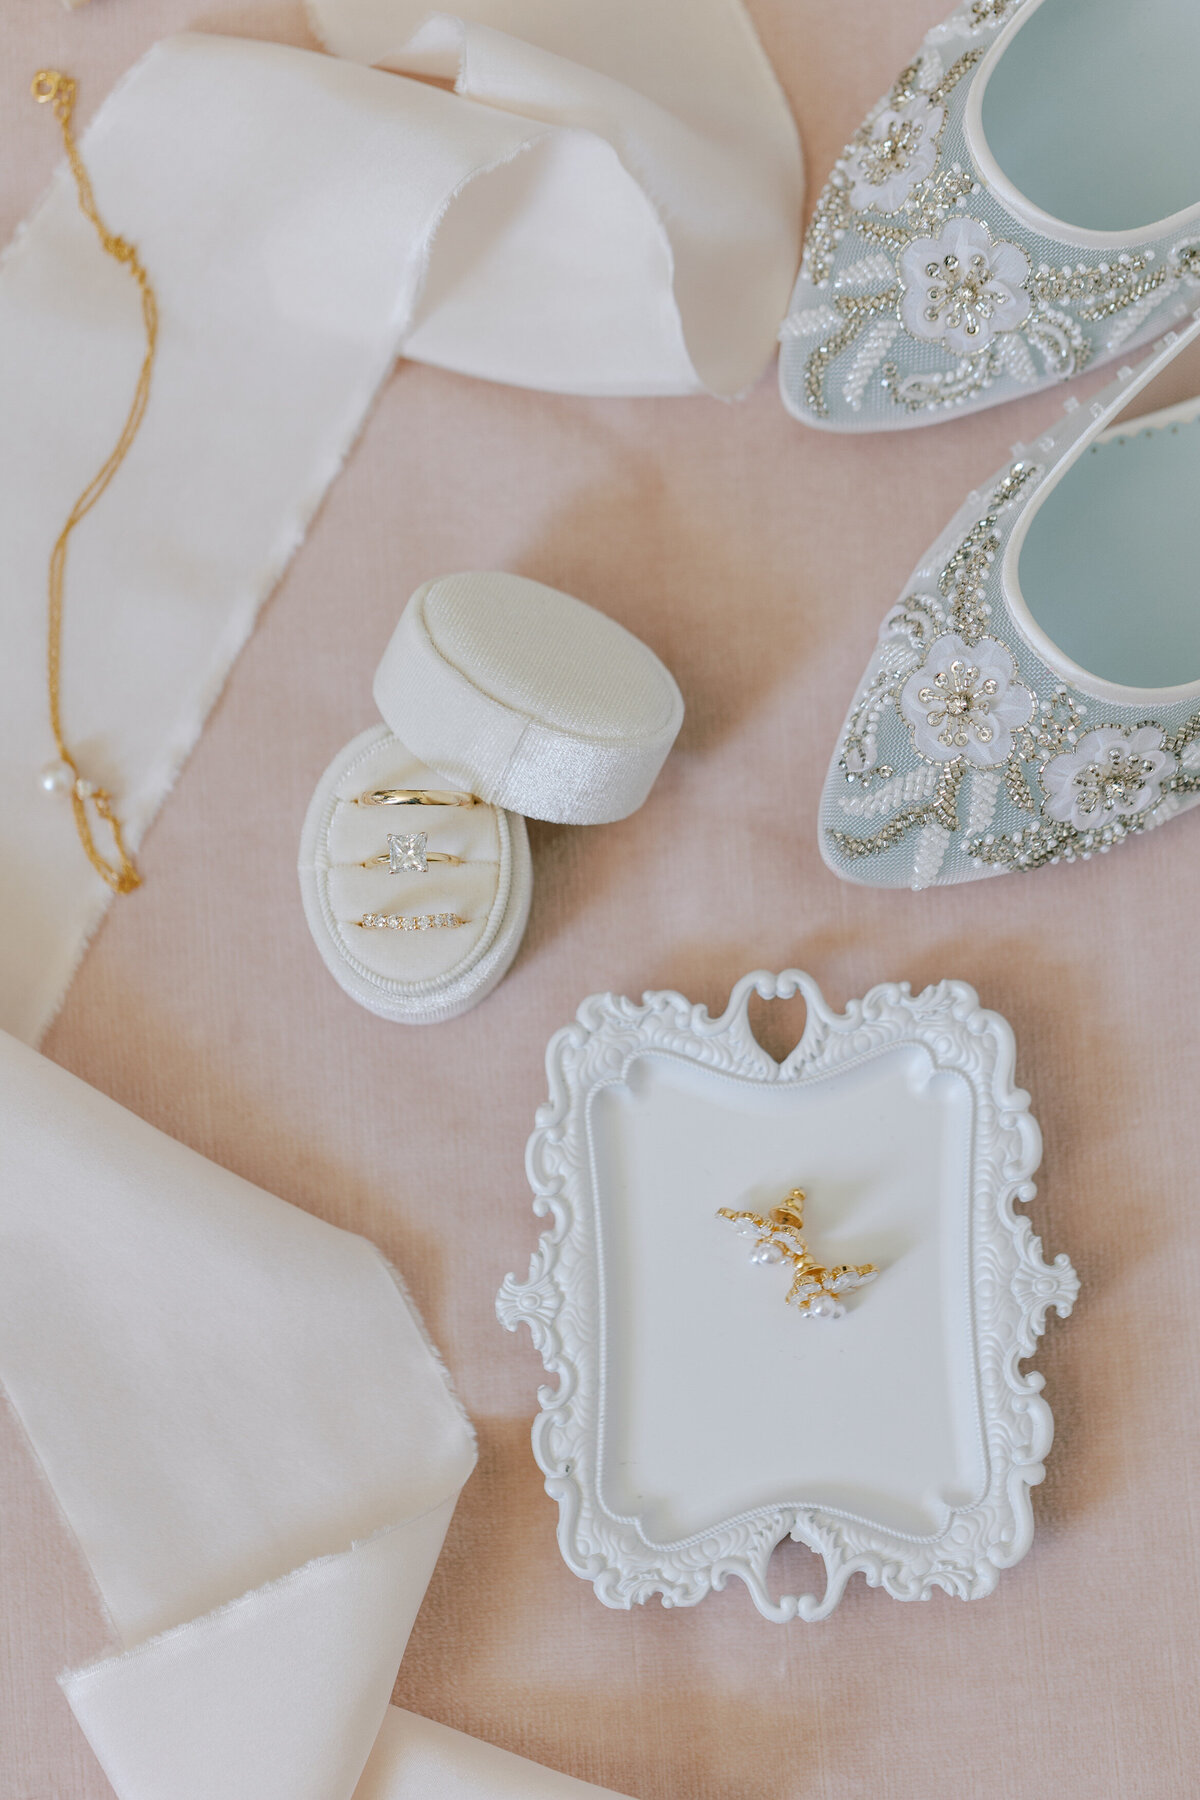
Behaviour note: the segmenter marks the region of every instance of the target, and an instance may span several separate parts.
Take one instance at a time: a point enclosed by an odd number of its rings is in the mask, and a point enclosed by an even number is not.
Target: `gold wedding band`
[[[482,803],[473,795],[461,792],[417,789],[380,789],[366,792],[355,798],[354,804],[374,806],[437,806],[472,807]]]

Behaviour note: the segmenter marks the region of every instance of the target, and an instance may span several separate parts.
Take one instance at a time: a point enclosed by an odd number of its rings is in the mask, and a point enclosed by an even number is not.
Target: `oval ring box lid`
[[[463,573],[433,580],[415,591],[378,665],[373,692],[381,714],[398,739],[446,780],[497,807],[555,823],[598,824],[627,817],[644,802],[683,721],[683,702],[674,678],[653,652],[624,627],[570,595],[509,573]]]

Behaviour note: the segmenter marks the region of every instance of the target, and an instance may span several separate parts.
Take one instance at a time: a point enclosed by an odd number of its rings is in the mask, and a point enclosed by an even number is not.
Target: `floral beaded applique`
[[[940,879],[1027,869],[1100,852],[1170,816],[1200,794],[1200,710],[1174,724],[1148,719],[1121,722],[1090,717],[1102,705],[1052,675],[1012,628],[994,568],[1010,523],[1004,515],[1042,476],[1036,464],[1018,460],[993,487],[983,513],[957,537],[936,578],[936,591],[912,593],[883,622],[878,649],[846,723],[823,809],[823,828],[832,864],[848,874],[868,859],[888,859],[887,882],[921,887]],[[951,854],[958,867],[942,874]]]
[[[978,179],[962,124],[973,75],[994,38],[1028,0],[969,0],[928,36],[921,51],[861,127],[838,161],[815,209],[789,314],[782,327],[781,384],[789,408],[807,421],[881,426],[910,424],[951,409],[986,404],[1064,378],[1154,335],[1200,284],[1200,236],[1132,244],[1109,260],[1078,261],[1078,246],[1038,235]]]
[[[962,759],[979,768],[995,768],[1007,762],[1013,750],[1013,728],[1028,724],[1035,707],[1034,695],[1017,680],[1014,659],[1001,642],[984,636],[972,648],[954,631],[939,636],[929,648],[922,664],[910,675],[897,696],[898,709],[909,724],[917,753],[944,764]]]

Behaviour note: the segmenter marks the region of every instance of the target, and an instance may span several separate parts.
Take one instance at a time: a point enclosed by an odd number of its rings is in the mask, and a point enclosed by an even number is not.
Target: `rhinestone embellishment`
[[[931,686],[922,687],[918,694],[919,701],[928,708],[927,724],[937,732],[939,742],[950,748],[964,748],[969,741],[968,732],[971,728],[981,743],[991,743],[993,731],[989,718],[992,702],[998,691],[998,682],[992,677],[982,679],[978,668],[956,658],[946,670],[938,671]]]
[[[872,187],[883,187],[894,175],[906,173],[925,134],[923,126],[916,122],[897,118],[889,123],[883,136],[869,141],[860,152],[859,159],[862,179]]]
[[[1089,765],[1074,776],[1073,784],[1076,791],[1076,805],[1080,812],[1090,815],[1098,811],[1104,813],[1132,811],[1144,792],[1147,778],[1155,773],[1155,763],[1149,759],[1124,753],[1114,745],[1102,760]]]
[[[926,320],[936,324],[944,318],[946,325],[953,328],[963,325],[969,337],[978,334],[981,320],[990,320],[997,304],[1007,299],[1007,295],[996,290],[992,283],[990,270],[984,257],[976,253],[964,266],[956,256],[949,254],[942,259],[941,265],[931,262],[925,268],[931,284],[927,292]]]

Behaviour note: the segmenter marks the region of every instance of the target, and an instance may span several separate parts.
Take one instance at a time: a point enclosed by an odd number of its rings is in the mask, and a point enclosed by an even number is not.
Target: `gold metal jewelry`
[[[751,1211],[720,1208],[717,1215],[733,1223],[741,1235],[756,1239],[749,1261],[756,1265],[792,1264],[794,1274],[784,1303],[794,1303],[805,1318],[839,1318],[846,1311],[838,1296],[873,1281],[879,1272],[874,1264],[821,1266],[810,1251],[803,1236],[804,1191],[797,1187],[766,1217]]]
[[[75,758],[65,742],[61,714],[61,674],[64,576],[70,535],[106,491],[137,435],[148,401],[157,342],[158,318],[156,298],[147,274],[131,244],[109,232],[99,214],[91,185],[74,140],[72,123],[77,87],[73,78],[49,69],[38,71],[30,87],[37,103],[51,105],[58,121],[68,162],[76,185],[79,208],[95,230],[104,252],[126,268],[139,289],[146,347],[129,412],[112,452],[75,502],[51,552],[48,575],[47,675],[50,723],[59,758],[41,771],[40,784],[47,793],[69,793],[78,836],[91,865],[116,894],[129,893],[140,885],[141,877],[125,846],[122,827],[109,793],[83,777]],[[108,861],[95,844],[88,805],[110,830],[116,861]]]
[[[427,873],[430,864],[461,865],[463,859],[456,855],[428,850],[426,832],[406,834],[389,833],[387,838],[388,850],[366,860],[360,866],[367,868],[386,867],[392,875],[409,872]]]
[[[420,915],[395,915],[367,913],[355,924],[364,929],[422,930],[460,927],[469,922],[456,913],[445,912]]]
[[[437,806],[470,807],[483,803],[471,794],[453,791],[414,789],[381,789],[366,792],[355,798],[354,804],[369,806]]]

